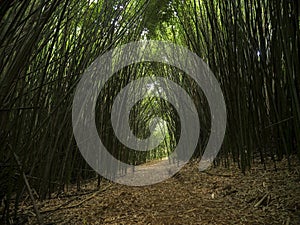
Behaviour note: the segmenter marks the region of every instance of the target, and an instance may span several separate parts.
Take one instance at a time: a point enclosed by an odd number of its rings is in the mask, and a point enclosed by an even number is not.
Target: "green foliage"
[[[145,29],[148,30],[148,36],[151,38],[155,38],[156,34],[156,33],[159,29],[163,27],[162,23],[169,21],[173,14],[172,7],[171,9],[172,2],[169,0],[163,0],[159,1],[153,0],[148,0],[147,3],[144,14],[143,15],[143,21]]]

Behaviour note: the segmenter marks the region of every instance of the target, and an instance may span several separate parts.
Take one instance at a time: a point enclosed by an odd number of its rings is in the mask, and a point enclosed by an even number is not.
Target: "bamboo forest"
[[[41,224],[127,224],[155,225],[166,224],[210,224],[221,225],[238,224],[253,225],[266,224],[295,225],[300,224],[300,3],[295,0],[48,0],[0,0],[0,225]]]

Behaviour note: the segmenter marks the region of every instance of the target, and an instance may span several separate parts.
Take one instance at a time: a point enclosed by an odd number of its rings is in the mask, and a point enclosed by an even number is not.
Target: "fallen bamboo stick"
[[[255,208],[259,207],[262,203],[267,197],[269,195],[267,192],[254,206]]]
[[[19,167],[19,169],[21,173],[25,184],[29,194],[30,198],[31,198],[35,213],[36,213],[36,217],[39,224],[41,225],[45,224],[43,222],[42,216],[41,216],[37,206],[35,203],[35,200],[33,195],[32,190],[30,186],[26,176],[22,168],[22,165],[17,155],[13,151],[14,157]]]

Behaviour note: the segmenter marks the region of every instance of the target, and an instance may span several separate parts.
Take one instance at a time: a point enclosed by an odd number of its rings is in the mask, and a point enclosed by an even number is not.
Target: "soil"
[[[172,224],[215,224],[219,225],[240,224],[279,224],[283,225],[300,224],[300,166],[297,160],[293,159],[291,169],[287,168],[287,159],[276,163],[277,172],[274,168],[274,163],[268,162],[266,171],[261,163],[255,163],[251,169],[244,174],[235,165],[228,168],[220,166],[204,172],[199,172],[197,162],[188,163],[177,174],[163,182],[154,185],[138,187],[127,186],[107,181],[102,181],[100,189],[96,188],[96,180],[90,181],[83,185],[81,191],[76,191],[76,187],[63,193],[55,193],[51,199],[37,203],[45,224],[124,224],[128,225],[135,224],[149,225]],[[26,218],[28,224],[37,224],[32,204],[29,198],[22,204],[19,214]]]

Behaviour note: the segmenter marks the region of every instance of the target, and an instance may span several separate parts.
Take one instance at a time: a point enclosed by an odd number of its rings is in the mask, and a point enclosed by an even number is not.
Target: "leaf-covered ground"
[[[96,181],[90,182],[82,186],[83,190],[79,192],[72,190],[57,196],[52,199],[37,203],[46,224],[151,224],[155,225],[164,224],[215,224],[219,225],[238,224],[300,224],[300,167],[296,166],[297,162],[294,158],[292,169],[288,171],[286,159],[277,164],[277,172],[274,171],[273,163],[268,163],[266,172],[261,164],[254,165],[244,176],[237,167],[225,168],[221,167],[213,168],[208,171],[200,173],[197,168],[198,164],[194,162],[187,165],[176,175],[161,183],[155,185],[142,187],[131,187],[103,181],[100,190],[96,190]],[[23,203],[20,213],[28,219],[28,224],[35,224],[36,222],[33,209],[29,200]]]

